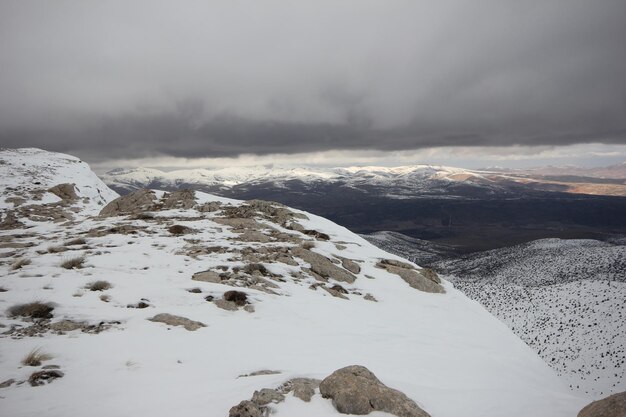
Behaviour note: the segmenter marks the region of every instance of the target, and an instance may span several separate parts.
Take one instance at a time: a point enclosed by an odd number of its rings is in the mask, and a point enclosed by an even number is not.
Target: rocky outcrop
[[[106,217],[117,216],[131,214],[138,214],[146,211],[150,211],[155,209],[156,198],[155,193],[151,190],[143,189],[118,198],[109,203],[100,211],[99,216]]]
[[[399,276],[413,288],[424,292],[433,293],[445,293],[444,288],[439,283],[442,281],[434,274],[428,273],[426,276],[417,271],[413,266],[407,263],[389,259],[383,259],[375,266],[386,270],[391,273]]]
[[[65,184],[59,184],[48,189],[48,193],[49,192],[55,195],[61,199],[61,200],[70,202],[78,199],[78,195],[76,193],[75,184],[63,183]]]
[[[190,189],[183,189],[181,190],[175,191],[167,194],[163,196],[162,200],[162,209],[190,209],[194,207],[196,203],[195,192]]]
[[[315,252],[309,250],[302,247],[295,247],[291,249],[291,253],[295,256],[310,264],[310,270],[324,279],[332,278],[337,281],[340,281],[348,283],[352,283],[356,280],[356,276],[350,272],[342,268],[337,266],[328,258]]]
[[[626,392],[621,392],[591,403],[585,407],[578,413],[577,417],[626,417]]]
[[[186,330],[190,331],[194,331],[207,325],[198,321],[194,321],[184,317],[180,316],[173,315],[165,313],[161,313],[149,319],[150,321],[163,323],[172,326],[183,326]]]
[[[392,414],[399,417],[429,417],[428,413],[421,409],[416,403],[401,392],[386,386],[371,372],[363,366],[354,365],[343,368],[334,372],[320,383],[320,391],[323,397],[332,399],[334,407],[342,414],[366,415],[373,411],[380,411]]]
[[[229,412],[229,417],[264,417],[264,413],[263,409],[251,401],[242,401],[237,405],[231,408]]]

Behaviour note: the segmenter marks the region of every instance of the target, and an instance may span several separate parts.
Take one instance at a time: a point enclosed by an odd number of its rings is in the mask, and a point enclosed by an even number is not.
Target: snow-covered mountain
[[[510,247],[460,256],[452,253],[449,248],[405,237],[396,233],[382,232],[366,237],[369,241],[384,249],[414,261],[423,261],[444,275],[469,297],[479,302],[508,326],[543,358],[567,383],[576,392],[598,398],[626,390],[626,255],[626,239],[612,241],[544,239]]]
[[[202,191],[224,193],[231,196],[244,193],[251,188],[285,189],[296,192],[306,193],[322,185],[344,187],[391,198],[408,198],[429,197],[450,198],[470,196],[502,196],[541,191],[553,191],[605,195],[626,195],[626,183],[610,180],[606,183],[599,179],[590,180],[583,178],[547,178],[542,171],[533,171],[473,170],[443,166],[423,165],[412,166],[390,167],[371,166],[338,168],[261,166],[249,167],[231,167],[212,170],[205,169],[178,170],[166,172],[151,168],[116,169],[103,174],[103,180],[114,189],[122,194],[142,188],[174,189],[187,187]]]
[[[484,308],[430,272],[375,247],[357,235],[321,217],[273,203],[257,201],[241,202],[198,192],[140,191],[118,199],[72,157],[32,150],[0,151],[0,165],[8,172],[23,168],[34,175],[15,176],[2,184],[2,229],[0,233],[0,344],[0,407],[3,416],[227,416],[258,416],[271,409],[275,416],[337,416],[345,403],[357,402],[374,416],[382,416],[400,401],[413,412],[394,415],[445,417],[573,416],[588,400],[575,396],[535,353]],[[369,399],[369,395],[394,395],[392,403]],[[380,381],[374,379],[361,368],[336,369],[355,364],[367,367]],[[36,178],[35,170],[49,166],[45,180]],[[84,198],[94,201],[102,195],[99,214]],[[397,390],[365,388],[382,383]],[[58,201],[48,190],[54,188],[61,196]]]

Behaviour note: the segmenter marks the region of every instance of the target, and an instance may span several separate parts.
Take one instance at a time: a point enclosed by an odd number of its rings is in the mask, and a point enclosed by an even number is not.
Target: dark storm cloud
[[[337,149],[401,150],[435,146],[528,145],[560,145],[585,142],[626,143],[626,24],[626,4],[623,0],[577,1],[395,1],[373,2],[361,0],[336,2],[231,1],[217,2],[41,2],[5,1],[0,4],[0,143],[3,147],[34,146],[100,157],[124,157],[163,154],[182,156],[229,156],[245,153],[289,153]]]

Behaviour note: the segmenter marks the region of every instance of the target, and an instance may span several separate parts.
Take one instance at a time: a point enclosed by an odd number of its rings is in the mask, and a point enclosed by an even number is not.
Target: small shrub
[[[66,241],[65,244],[66,246],[81,245],[83,245],[87,243],[87,241],[83,238],[77,238]]]
[[[26,258],[22,258],[17,260],[11,265],[11,270],[16,270],[22,268],[23,266],[31,264],[31,260]]]
[[[50,253],[57,253],[64,252],[68,250],[69,249],[64,246],[58,245],[54,246],[51,246],[47,248],[47,251]]]
[[[84,288],[93,291],[104,291],[109,289],[112,288],[112,284],[111,284],[107,281],[103,280],[99,280],[87,284]]]
[[[54,309],[53,303],[45,303],[36,301],[29,303],[16,305],[9,308],[7,312],[9,317],[28,317],[36,319],[48,319],[53,317],[52,312]]]
[[[169,232],[174,235],[180,235],[187,234],[193,232],[193,229],[190,228],[186,226],[180,225],[173,225],[168,228]]]
[[[77,269],[82,268],[83,265],[86,259],[82,256],[77,257],[71,258],[66,260],[61,263],[61,267],[62,267],[66,269]]]
[[[36,348],[31,351],[22,359],[21,363],[25,366],[40,366],[42,362],[54,358],[50,355],[41,351],[41,348]]]

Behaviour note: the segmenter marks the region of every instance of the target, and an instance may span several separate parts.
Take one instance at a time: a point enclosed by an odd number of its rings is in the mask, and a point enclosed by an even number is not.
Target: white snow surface
[[[340,367],[355,364],[367,366],[382,382],[405,393],[434,417],[573,417],[587,401],[573,395],[550,368],[507,327],[445,281],[446,294],[429,294],[411,288],[400,278],[374,266],[382,258],[401,260],[328,220],[306,213],[308,220],[298,220],[304,227],[329,234],[330,241],[314,241],[313,251],[331,258],[336,255],[359,261],[361,271],[353,284],[340,283],[352,292],[348,301],[309,287],[314,278],[298,282],[289,277],[307,265],[291,266],[280,263],[264,264],[273,273],[285,277],[274,295],[245,287],[256,312],[226,311],[203,299],[209,294],[219,298],[231,286],[190,280],[193,273],[221,266],[242,266],[230,253],[201,255],[196,259],[180,253],[193,239],[205,246],[224,246],[235,252],[245,247],[274,245],[238,241],[235,233],[212,219],[220,213],[200,213],[193,210],[160,211],[159,217],[176,218],[175,222],[198,230],[194,235],[174,236],[167,232],[168,224],[118,217],[104,219],[87,216],[92,212],[88,207],[78,222],[65,224],[25,221],[27,229],[0,231],[3,241],[33,244],[29,247],[2,247],[2,253],[17,252],[0,263],[0,320],[4,330],[30,324],[7,316],[6,309],[16,304],[38,300],[56,303],[53,320],[118,321],[122,323],[95,335],[75,331],[60,335],[46,332],[42,337],[15,338],[0,333],[0,382],[10,378],[23,382],[37,367],[22,366],[19,361],[35,347],[54,356],[43,364],[59,365],[65,376],[39,388],[25,383],[0,389],[0,415],[10,417],[44,415],[48,417],[97,416],[227,416],[230,408],[262,388],[274,388],[290,378],[304,376],[322,379]],[[4,158],[3,170],[16,161],[41,165],[47,157],[58,165],[46,173],[46,182],[66,182],[65,174],[80,164],[57,154],[22,149],[16,159]],[[338,416],[330,401],[316,394],[310,404],[288,396],[285,402],[274,406],[276,417]],[[62,253],[47,253],[47,249],[94,228],[123,224],[148,227],[133,235],[112,234],[87,238],[87,244]],[[207,327],[192,331],[146,320],[158,313],[170,313],[206,323]],[[81,190],[94,189],[111,196],[93,174],[72,179]],[[61,261],[79,255],[86,256],[85,268],[72,270],[60,268]],[[104,292],[87,291],[83,286],[95,280],[108,280],[114,287]],[[236,205],[242,203],[197,192],[198,199]],[[280,374],[237,378],[262,369],[279,370]],[[15,258],[30,258],[31,263],[13,271],[10,266]],[[126,308],[144,298],[151,306],[144,309]],[[354,292],[373,294],[379,302],[365,300]],[[11,187],[20,186],[18,177],[11,177]],[[200,294],[186,291],[194,286],[202,289]],[[104,293],[110,297],[108,303],[100,300]]]

